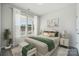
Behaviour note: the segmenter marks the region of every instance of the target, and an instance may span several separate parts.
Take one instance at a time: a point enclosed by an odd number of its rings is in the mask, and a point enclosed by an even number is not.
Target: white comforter
[[[26,38],[26,41],[32,44],[34,44],[37,49],[37,54],[40,55],[47,55],[49,53],[50,54],[48,50],[48,48],[47,44],[44,43],[40,41],[38,41],[34,39],[30,38]],[[59,37],[46,37],[44,38],[48,38],[52,40],[53,42],[54,40],[55,47],[52,52],[53,52],[58,45],[59,43]],[[40,36],[43,37],[45,36]],[[50,52],[51,52],[51,51],[50,50]]]

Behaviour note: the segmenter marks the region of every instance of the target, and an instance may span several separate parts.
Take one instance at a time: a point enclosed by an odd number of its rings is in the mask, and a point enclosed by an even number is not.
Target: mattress
[[[35,45],[35,46],[37,49],[37,54],[40,55],[45,55],[49,53],[47,44],[44,43],[40,41],[38,41],[34,39],[30,38],[26,38],[25,40],[29,43]],[[59,42],[59,37],[46,37],[44,38],[49,38],[50,39],[54,42],[55,46],[55,48],[58,46]],[[45,36],[40,36],[43,37]],[[54,49],[53,48],[53,50],[54,50]],[[51,51],[50,50],[50,52],[51,52]]]

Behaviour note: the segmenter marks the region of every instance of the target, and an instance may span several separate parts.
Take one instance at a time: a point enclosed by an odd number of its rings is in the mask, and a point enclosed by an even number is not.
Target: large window
[[[20,13],[15,13],[14,17],[15,15],[14,19],[14,23],[12,23],[16,26],[14,26],[14,30],[15,34],[14,33],[15,37],[22,37],[33,34],[33,30],[34,32],[33,28],[34,26],[33,25],[33,21],[34,17],[29,15],[25,15],[27,14],[23,15],[20,11]]]
[[[27,28],[28,35],[29,34],[33,34],[33,17],[28,16]]]
[[[24,15],[20,15],[20,28],[21,36],[26,36],[27,34],[27,20],[28,20],[26,16]]]

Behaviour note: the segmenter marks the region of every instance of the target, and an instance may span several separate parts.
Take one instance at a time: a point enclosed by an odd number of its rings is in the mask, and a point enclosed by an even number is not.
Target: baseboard
[[[60,45],[58,46],[65,48],[70,48],[68,46]]]

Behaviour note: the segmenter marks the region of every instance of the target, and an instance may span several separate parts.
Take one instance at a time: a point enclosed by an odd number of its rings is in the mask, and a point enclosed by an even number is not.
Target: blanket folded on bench
[[[23,47],[22,50],[22,56],[27,56],[27,52],[33,48],[35,47],[31,44],[28,45]]]

